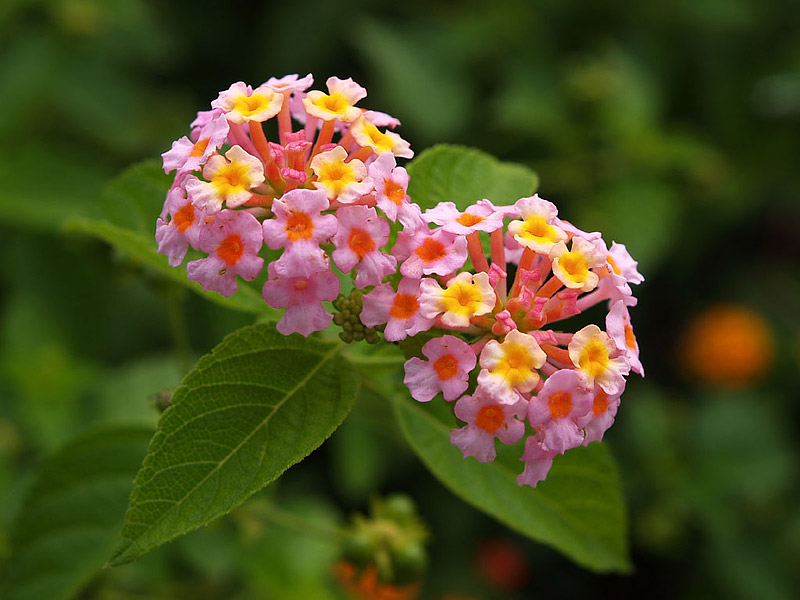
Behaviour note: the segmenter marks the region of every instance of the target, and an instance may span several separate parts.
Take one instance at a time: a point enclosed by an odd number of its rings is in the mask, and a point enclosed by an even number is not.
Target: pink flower
[[[296,189],[284,194],[282,198],[273,202],[272,208],[275,218],[263,221],[263,233],[265,242],[270,249],[278,249],[301,242],[316,245],[324,244],[336,233],[338,225],[335,215],[322,215],[321,211],[328,209],[329,203],[325,193],[319,190]]]
[[[432,327],[434,320],[423,316],[420,310],[419,299],[419,280],[403,278],[400,283],[396,293],[390,284],[382,284],[363,296],[363,309],[360,317],[363,324],[368,327],[373,327],[386,323],[384,335],[387,341],[394,342],[427,330]]]
[[[313,84],[313,76],[309,74],[302,78],[299,78],[298,74],[292,74],[279,78],[271,77],[262,85],[269,87],[275,91],[280,93],[299,92],[303,92]]]
[[[407,194],[407,189],[409,181],[409,175],[404,168],[396,166],[396,161],[394,155],[390,153],[385,153],[378,156],[368,167],[368,173],[375,186],[376,201],[377,205],[390,221],[395,222],[399,216],[404,225],[403,212],[410,204]]]
[[[421,349],[428,362],[414,356],[406,362],[404,367],[405,373],[404,382],[409,389],[413,398],[421,402],[428,402],[441,391],[446,401],[453,401],[467,389],[469,372],[475,367],[477,358],[470,345],[455,336],[447,335],[431,339]]]
[[[345,206],[337,210],[338,224],[338,231],[333,240],[336,247],[332,255],[335,264],[343,272],[348,273],[356,266],[357,274],[354,283],[357,288],[380,284],[382,279],[396,271],[396,258],[379,251],[388,241],[390,229],[388,223],[377,215],[375,209],[362,206]]]
[[[622,349],[630,364],[630,369],[644,377],[644,369],[639,357],[639,346],[632,327],[629,312],[627,307],[623,301],[616,301],[612,305],[610,310],[606,318],[606,330],[618,348]]]
[[[156,240],[158,244],[158,252],[167,256],[169,265],[175,267],[182,263],[189,246],[198,248],[199,236],[205,216],[205,212],[197,208],[185,197],[185,192],[181,187],[173,186],[168,193],[165,208],[171,218],[167,221],[163,218],[157,219]]]
[[[576,447],[583,442],[584,436],[582,429],[591,419],[593,395],[584,377],[573,369],[564,369],[556,372],[547,378],[541,390],[531,400],[528,406],[528,420],[532,427],[541,427],[544,437],[544,446],[547,450],[558,453],[562,453],[571,448]]]
[[[192,133],[191,138],[196,141],[198,139],[195,132],[199,132],[199,130],[220,116],[224,114],[224,110],[217,108],[205,111],[198,111],[196,118],[190,125]]]
[[[424,214],[425,220],[440,225],[444,231],[460,235],[467,235],[477,231],[481,231],[489,233],[503,227],[503,212],[497,211],[492,203],[487,200],[481,200],[469,207],[462,213],[453,202],[441,202],[436,207],[426,210]]]
[[[499,404],[488,395],[478,393],[474,396],[465,395],[456,402],[455,413],[458,418],[467,423],[465,427],[451,430],[451,443],[461,449],[465,458],[472,455],[480,462],[492,462],[496,456],[494,441],[496,437],[503,443],[509,445],[516,443],[524,436],[525,424],[517,419],[525,410],[525,401],[523,400],[514,405]]]
[[[613,242],[607,259],[610,266],[614,274],[625,279],[627,283],[639,284],[643,282],[644,278],[637,270],[638,263],[631,257],[624,245]]]
[[[214,152],[225,144],[229,131],[229,124],[224,114],[215,115],[208,122],[192,131],[194,141],[185,136],[174,142],[170,150],[162,154],[163,168],[166,173],[176,170],[176,176],[198,170]]]
[[[400,260],[404,260],[400,268],[401,273],[406,277],[419,279],[424,275],[438,274],[443,276],[454,272],[464,264],[467,256],[466,239],[441,230],[431,233],[426,227],[418,229],[412,233],[400,232],[392,254]]]
[[[602,234],[599,232],[587,232],[578,228],[568,221],[557,218],[555,218],[554,222],[556,226],[562,229],[571,236],[581,237],[589,241],[600,243],[603,249],[605,249],[605,244],[602,240]]]
[[[255,279],[262,269],[264,260],[257,255],[263,243],[261,228],[258,221],[252,214],[242,211],[235,211],[225,209],[214,215],[213,223],[203,228],[200,232],[198,243],[199,249],[209,254],[208,258],[192,261],[187,264],[187,274],[189,279],[200,283],[205,291],[216,291],[228,298],[238,290],[236,279],[237,274],[247,281]]]
[[[272,274],[279,277],[309,276],[322,271],[330,271],[330,260],[324,250],[311,242],[306,241],[295,243],[286,248],[280,258],[269,265]]]
[[[597,387],[594,392],[592,410],[591,414],[592,420],[586,425],[585,429],[586,435],[583,443],[586,445],[594,441],[602,441],[604,434],[611,426],[614,422],[617,411],[620,404],[620,394],[608,396],[602,388]]]
[[[381,127],[388,127],[393,129],[401,125],[401,121],[398,119],[384,112],[373,110],[362,110],[362,115],[369,120],[375,125]]]
[[[519,486],[528,485],[533,488],[537,487],[538,482],[542,481],[546,478],[549,471],[551,469],[554,457],[557,453],[552,451],[546,450],[538,436],[532,436],[527,437],[524,451],[521,460],[525,462],[523,473],[517,477],[517,482]]]
[[[308,276],[302,276],[271,279],[275,274],[270,264],[270,279],[265,283],[262,291],[265,301],[274,308],[286,308],[286,311],[277,324],[278,331],[284,335],[299,333],[305,337],[316,331],[323,330],[330,325],[333,315],[325,310],[320,302],[334,300],[339,293],[340,283],[336,275],[329,271],[318,272]]]

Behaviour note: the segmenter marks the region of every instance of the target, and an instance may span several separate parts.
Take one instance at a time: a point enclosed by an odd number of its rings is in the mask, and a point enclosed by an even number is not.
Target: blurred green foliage
[[[350,2],[346,7],[321,0],[287,3],[127,0],[5,0],[0,7],[0,137],[6,145],[0,168],[0,561],[8,561],[11,532],[35,467],[47,456],[99,423],[155,423],[157,393],[175,386],[192,361],[253,317],[188,294],[152,267],[65,226],[71,220],[114,220],[100,196],[111,176],[132,162],[154,158],[187,131],[191,119],[234,80],[256,83],[291,72],[351,76],[370,90],[365,104],[402,118],[401,133],[418,152],[435,143],[463,143],[531,168],[541,176],[539,191],[577,225],[628,245],[645,277],[633,315],[648,377],[631,383],[607,442],[618,458],[632,512],[633,576],[592,576],[544,548],[517,537],[462,503],[428,476],[390,426],[390,408],[369,390],[363,391],[349,420],[324,448],[226,520],[155,552],[138,563],[101,573],[80,595],[95,600],[343,597],[331,576],[332,545],[268,516],[272,505],[334,528],[350,510],[363,510],[371,493],[402,489],[416,499],[432,533],[431,568],[424,589],[427,598],[459,593],[481,598],[526,598],[530,593],[596,597],[787,598],[799,587],[800,537],[798,454],[800,335],[800,177],[800,23],[795,2],[740,0],[562,2]],[[684,375],[677,341],[691,316],[718,300],[742,304],[759,312],[771,324],[778,354],[772,370],[747,390],[714,389]],[[485,576],[479,550],[498,536],[520,550],[530,574],[526,588],[504,588]],[[154,231],[155,214],[140,223],[143,239]]]

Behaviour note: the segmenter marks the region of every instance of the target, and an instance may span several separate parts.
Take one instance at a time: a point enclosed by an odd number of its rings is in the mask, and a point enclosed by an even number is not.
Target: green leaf
[[[538,176],[531,170],[521,165],[502,162],[490,155],[476,149],[447,145],[437,145],[425,151],[408,165],[410,177],[409,196],[424,209],[431,208],[443,201],[452,201],[462,210],[480,200],[487,199],[498,205],[508,205],[523,197],[531,196],[538,187]]]
[[[200,284],[188,280],[185,269],[169,267],[166,256],[158,254],[155,238],[155,225],[170,184],[170,178],[164,174],[156,161],[145,161],[122,172],[107,188],[97,204],[93,216],[77,217],[67,220],[64,226],[66,230],[99,238],[119,250],[135,262],[151,268],[168,279],[188,288],[209,300],[226,307],[265,316],[269,318],[278,318],[281,314],[267,305],[257,290],[239,279],[239,292],[230,298],[226,298],[215,292],[204,292]]]
[[[576,448],[556,458],[547,479],[535,489],[517,486],[516,477],[522,471],[523,463],[505,463],[501,457],[492,463],[482,464],[471,458],[465,459],[460,450],[450,444],[450,425],[443,417],[434,415],[430,409],[396,394],[392,399],[396,416],[408,441],[429,470],[445,485],[464,500],[526,536],[552,546],[579,564],[594,571],[629,571],[626,512],[616,465],[604,445],[595,443],[587,447]]]
[[[136,481],[122,533],[123,542],[115,551],[109,563],[117,566],[133,560],[157,546],[226,514],[316,449],[340,425],[351,408],[360,384],[340,352],[342,345],[329,345],[295,336],[281,336],[272,325],[258,324],[232,333],[208,355],[202,358],[173,396],[171,407],[164,413]]]
[[[100,567],[118,541],[118,534],[133,480],[152,434],[151,428],[126,426],[105,428],[92,432],[69,444],[40,465],[15,527],[12,555],[6,567],[7,576],[0,592],[0,597],[9,600],[65,600],[74,597]]]

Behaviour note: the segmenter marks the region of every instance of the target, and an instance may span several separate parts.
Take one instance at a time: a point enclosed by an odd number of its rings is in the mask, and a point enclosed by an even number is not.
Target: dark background
[[[221,90],[240,79],[257,86],[271,76],[312,72],[319,90],[328,76],[352,77],[370,91],[362,104],[400,117],[400,133],[418,153],[438,142],[465,144],[531,167],[541,175],[540,193],[576,225],[627,245],[645,278],[632,314],[648,378],[631,377],[615,427],[605,437],[619,461],[629,507],[634,573],[628,576],[590,574],[542,546],[523,540],[469,508],[431,479],[395,433],[384,434],[387,408],[364,397],[343,429],[321,450],[287,474],[278,486],[286,504],[328,523],[365,508],[370,494],[401,490],[414,497],[432,533],[432,563],[423,589],[430,598],[456,593],[476,598],[591,597],[786,598],[800,585],[800,496],[797,479],[800,351],[800,28],[797,2],[729,0],[559,2],[329,2],[284,3],[129,0],[6,0],[0,7],[0,486],[0,561],[9,554],[8,534],[32,469],[41,457],[96,423],[157,419],[153,394],[179,382],[183,367],[175,352],[175,320],[187,324],[191,353],[198,356],[252,317],[218,307],[175,287],[96,241],[65,231],[63,224],[72,214],[87,214],[106,181],[132,162],[159,157]],[[266,526],[259,518],[257,500],[231,518],[158,551],[139,563],[101,574],[82,598],[334,598],[341,593],[328,579],[334,551],[323,543]],[[516,555],[521,575],[486,575],[499,551]]]

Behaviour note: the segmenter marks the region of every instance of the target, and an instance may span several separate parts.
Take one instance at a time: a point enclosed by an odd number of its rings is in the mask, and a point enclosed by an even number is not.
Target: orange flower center
[[[451,378],[457,374],[458,370],[458,360],[451,354],[445,354],[435,361],[433,367],[436,372],[439,379],[443,381]]]
[[[190,157],[197,157],[202,156],[206,149],[211,138],[199,139],[194,145],[190,153]]]
[[[193,224],[195,216],[195,209],[191,202],[187,202],[173,217],[173,221],[178,231],[182,233],[186,231]]]
[[[609,401],[608,396],[599,386],[594,397],[593,406],[592,410],[595,417],[597,417],[601,415],[607,411],[609,405]]]
[[[488,433],[493,434],[502,426],[505,420],[505,416],[502,409],[496,406],[483,406],[480,410],[476,419],[475,425]]]
[[[374,241],[364,229],[354,227],[351,231],[348,242],[349,248],[357,255],[359,259],[363,259],[366,255],[375,250],[376,246]]]
[[[223,241],[217,250],[217,254],[225,261],[228,266],[233,266],[239,261],[244,251],[244,247],[241,239],[238,234],[229,234]]]
[[[465,212],[455,220],[460,224],[466,227],[471,227],[483,221],[484,217],[479,216],[468,213]]]
[[[551,395],[548,402],[548,407],[552,418],[557,419],[566,417],[572,412],[572,399],[570,393],[561,391]]]
[[[287,220],[286,231],[288,239],[293,242],[300,240],[307,240],[312,238],[314,229],[313,221],[307,213],[303,212],[292,213]]]
[[[625,340],[627,347],[632,350],[636,350],[636,339],[633,330],[631,326],[628,322],[625,322],[624,326]]]
[[[446,257],[447,253],[444,244],[429,237],[415,250],[415,254],[425,263],[431,263]]]
[[[403,186],[390,179],[384,179],[385,191],[385,195],[390,201],[399,206],[401,205],[406,195],[406,191]]]
[[[391,317],[402,320],[406,320],[410,318],[415,314],[419,307],[417,299],[415,295],[398,293],[395,296],[390,312]]]

